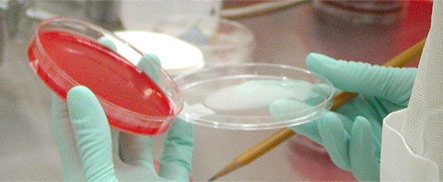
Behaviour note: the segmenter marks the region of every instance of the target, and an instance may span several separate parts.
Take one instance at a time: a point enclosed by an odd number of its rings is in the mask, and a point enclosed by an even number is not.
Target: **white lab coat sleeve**
[[[410,148],[406,143],[404,138],[401,134],[400,131],[403,124],[407,118],[407,109],[403,109],[403,110],[391,113],[383,120],[382,143],[381,150],[380,173],[380,177],[381,181],[439,181],[439,169],[437,164],[421,156],[414,154]]]

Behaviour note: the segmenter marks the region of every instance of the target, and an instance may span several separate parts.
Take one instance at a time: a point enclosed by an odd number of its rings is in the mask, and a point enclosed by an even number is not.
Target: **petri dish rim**
[[[328,109],[332,106],[332,101],[335,89],[330,81],[324,77],[318,74],[302,68],[285,65],[281,64],[265,63],[236,63],[228,65],[219,65],[198,70],[177,76],[173,79],[179,85],[182,92],[188,88],[200,83],[202,80],[195,82],[187,84],[183,86],[179,83],[187,77],[193,76],[202,72],[213,72],[216,70],[223,69],[225,70],[229,68],[236,67],[265,67],[283,69],[287,69],[303,73],[307,75],[311,75],[327,84],[330,89],[327,90],[328,95],[322,102],[310,108],[304,109],[300,111],[313,111],[317,110],[317,112],[312,112],[302,117],[300,117],[294,120],[277,121],[268,123],[258,123],[254,124],[244,123],[235,123],[221,122],[198,118],[193,118],[187,114],[182,112],[180,116],[188,122],[199,125],[204,126],[216,128],[238,130],[254,130],[275,129],[297,125],[309,122],[319,117]],[[254,119],[273,118],[270,116],[235,116],[223,115],[225,116],[234,118],[239,119]],[[298,120],[302,121],[296,122]]]
[[[57,68],[50,71],[57,72],[66,81],[73,85],[81,85],[73,79],[65,72],[59,67],[55,63],[52,59],[46,52],[41,43],[39,34],[41,31],[42,27],[51,23],[60,23],[64,24],[69,23],[81,27],[88,28],[103,34],[104,35],[112,37],[112,38],[122,42],[129,47],[142,56],[144,56],[142,52],[123,39],[117,36],[113,33],[96,25],[80,20],[70,18],[66,17],[55,17],[44,20],[38,24],[34,35],[35,39],[35,43],[37,48],[46,59],[44,64],[48,65],[52,68]],[[167,117],[163,117],[149,116],[132,111],[117,105],[103,98],[98,95],[96,95],[97,98],[104,107],[121,110],[121,113],[132,118],[141,119],[139,120],[148,119],[155,122],[162,123],[167,118],[174,117],[180,113],[183,108],[183,97],[181,96],[178,98],[180,99],[178,109],[173,109],[173,114]],[[173,87],[174,91],[181,95],[181,93],[178,86],[168,74],[159,66],[161,74],[165,76],[164,79]],[[168,97],[168,101],[171,103],[173,102],[167,93],[165,93]],[[95,38],[87,37],[93,39]],[[174,108],[174,106],[170,106]],[[56,80],[53,81],[57,82]]]

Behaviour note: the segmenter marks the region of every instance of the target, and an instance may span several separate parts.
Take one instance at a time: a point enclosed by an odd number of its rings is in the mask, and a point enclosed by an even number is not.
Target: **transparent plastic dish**
[[[153,31],[168,34],[182,39],[196,46],[202,50],[206,66],[212,66],[225,65],[234,63],[251,62],[253,52],[256,46],[256,42],[254,34],[249,28],[238,22],[226,19],[210,17],[186,16],[172,16],[166,18],[160,19],[155,22],[151,22],[152,26],[150,27]]]
[[[83,21],[67,18],[53,18],[42,21],[38,26],[35,35],[28,48],[28,55],[31,66],[44,83],[56,94],[65,101],[68,92],[73,86],[84,85],[94,92],[102,106],[112,127],[125,131],[139,134],[150,135],[160,134],[165,132],[177,114],[183,109],[183,99],[178,87],[163,69],[153,61],[150,65],[156,67],[154,72],[147,74],[130,62],[138,61],[143,54],[128,43],[106,30],[97,26]],[[117,44],[127,45],[121,48],[126,50],[121,53],[117,53],[99,43],[105,37]]]
[[[206,68],[190,73],[179,76],[173,79],[179,86],[184,98],[185,103],[183,111],[180,113],[180,117],[188,121],[199,125],[217,128],[241,130],[254,130],[271,129],[287,127],[305,123],[314,120],[320,116],[331,107],[334,89],[331,83],[326,79],[319,75],[300,68],[277,64],[255,63],[244,63]],[[285,106],[290,106],[290,110]]]

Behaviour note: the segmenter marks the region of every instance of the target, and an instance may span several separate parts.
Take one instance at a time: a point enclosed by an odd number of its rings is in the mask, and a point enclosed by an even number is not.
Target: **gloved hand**
[[[319,74],[330,80],[335,87],[344,91],[358,93],[359,95],[351,101],[344,105],[334,112],[329,111],[319,119],[302,125],[291,127],[294,132],[306,136],[317,143],[324,146],[334,163],[341,168],[346,170],[350,170],[357,179],[363,181],[375,181],[379,180],[379,166],[382,120],[389,113],[406,107],[410,96],[417,69],[413,68],[388,68],[380,66],[373,66],[367,63],[355,62],[350,62],[334,59],[320,54],[312,53],[306,57],[306,64],[309,70]],[[272,115],[277,116],[281,113],[287,113],[298,106],[289,100],[282,101],[274,102],[270,107],[270,111]]]
[[[87,88],[83,86],[78,86],[73,88],[68,92],[67,101],[67,105],[59,98],[54,94],[52,98],[52,107],[53,115],[52,120],[53,130],[62,160],[64,179],[70,181],[117,181],[117,179],[128,181],[165,181],[169,180],[180,181],[189,181],[193,148],[193,125],[185,122],[178,118],[173,123],[168,131],[164,144],[163,154],[160,161],[160,168],[158,174],[154,168],[151,137],[132,134],[118,131],[110,128],[106,117],[102,108],[94,94]],[[138,66],[147,73],[152,73],[155,66],[149,63],[153,58],[149,55],[143,57]],[[115,46],[110,41],[105,41],[101,43],[115,50]]]

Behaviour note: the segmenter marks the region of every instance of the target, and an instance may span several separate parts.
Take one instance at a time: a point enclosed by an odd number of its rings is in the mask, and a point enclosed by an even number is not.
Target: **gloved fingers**
[[[184,181],[189,181],[189,179],[191,168],[192,157],[194,146],[194,128],[193,124],[186,122],[179,118],[176,118],[172,125],[167,133],[167,136],[164,143],[164,148],[162,156],[160,162],[160,166],[159,175],[169,180]]]
[[[77,86],[68,91],[67,102],[70,119],[82,166],[84,175],[86,181],[117,181],[114,170],[112,152],[112,145],[110,128],[105,114],[99,102],[93,93],[87,88],[83,86]]]
[[[128,133],[124,132],[120,132],[119,141],[119,153],[122,160],[125,163],[133,165],[146,167],[149,170],[155,174],[156,173],[153,162],[152,149],[152,140],[150,136],[145,136]]]
[[[348,151],[349,143],[349,137],[348,132],[346,132],[343,125],[338,116],[331,112],[326,114],[326,115],[319,119],[318,124],[318,128],[319,132],[323,145],[327,151],[333,162],[339,167],[346,170],[350,170],[350,160]]]
[[[288,114],[299,110],[303,110],[304,104],[300,104],[300,102],[298,102],[292,99],[280,99],[271,103],[269,107],[270,115],[271,113],[272,117],[278,121],[282,121],[293,118],[295,116]],[[305,136],[309,138],[319,144],[321,144],[321,140],[318,132],[317,125],[315,121],[312,121],[307,123],[295,126],[290,127],[290,129],[297,133]]]
[[[272,116],[277,120],[284,120],[289,119],[294,115],[287,114],[295,111],[302,110],[300,103],[292,99],[281,99],[275,101],[270,105],[269,110]],[[297,133],[307,137],[319,144],[323,144],[318,130],[317,123],[319,119],[312,121],[303,124],[290,127],[290,129]],[[344,115],[330,111],[326,112],[336,115],[341,122],[346,131],[350,132],[352,127],[352,121]],[[326,114],[322,116],[324,118]]]
[[[324,102],[326,98],[330,96],[330,94],[334,95],[340,92],[340,90],[328,84],[323,83],[321,84],[317,84],[313,85],[307,97],[304,101],[308,104],[315,106],[320,104]]]
[[[105,38],[100,38],[98,41],[100,44],[114,51],[115,53],[117,50],[117,49],[115,45],[112,41],[112,40]]]
[[[318,144],[322,145],[322,143],[318,130],[317,125],[317,121],[313,121],[303,124],[290,127],[289,128],[296,133],[307,137]]]
[[[71,125],[69,119],[67,107],[65,102],[56,95],[52,93],[52,127],[54,135],[61,159],[63,170],[64,180],[71,181],[79,181],[83,180],[83,173],[78,152]]]
[[[325,55],[314,53],[310,53],[306,59],[306,64],[308,69],[325,77],[332,82],[334,86],[345,91],[357,93],[369,96],[374,96],[383,98],[391,101],[395,103],[405,105],[409,99],[417,70],[414,68],[402,68],[384,67],[376,65],[371,65],[367,63],[340,60],[336,60]]]
[[[366,118],[362,117],[357,117],[355,120],[351,135],[350,146],[350,151],[351,165],[352,171],[354,175],[358,180],[363,181],[379,181],[379,163],[375,156],[374,148],[372,139],[371,126],[369,122]]]
[[[138,67],[144,71],[144,73],[148,75],[154,82],[158,84],[160,80],[159,81],[161,73],[160,72],[161,65],[160,61],[157,56],[156,56],[153,54],[147,54],[142,57],[137,65],[137,67]]]

